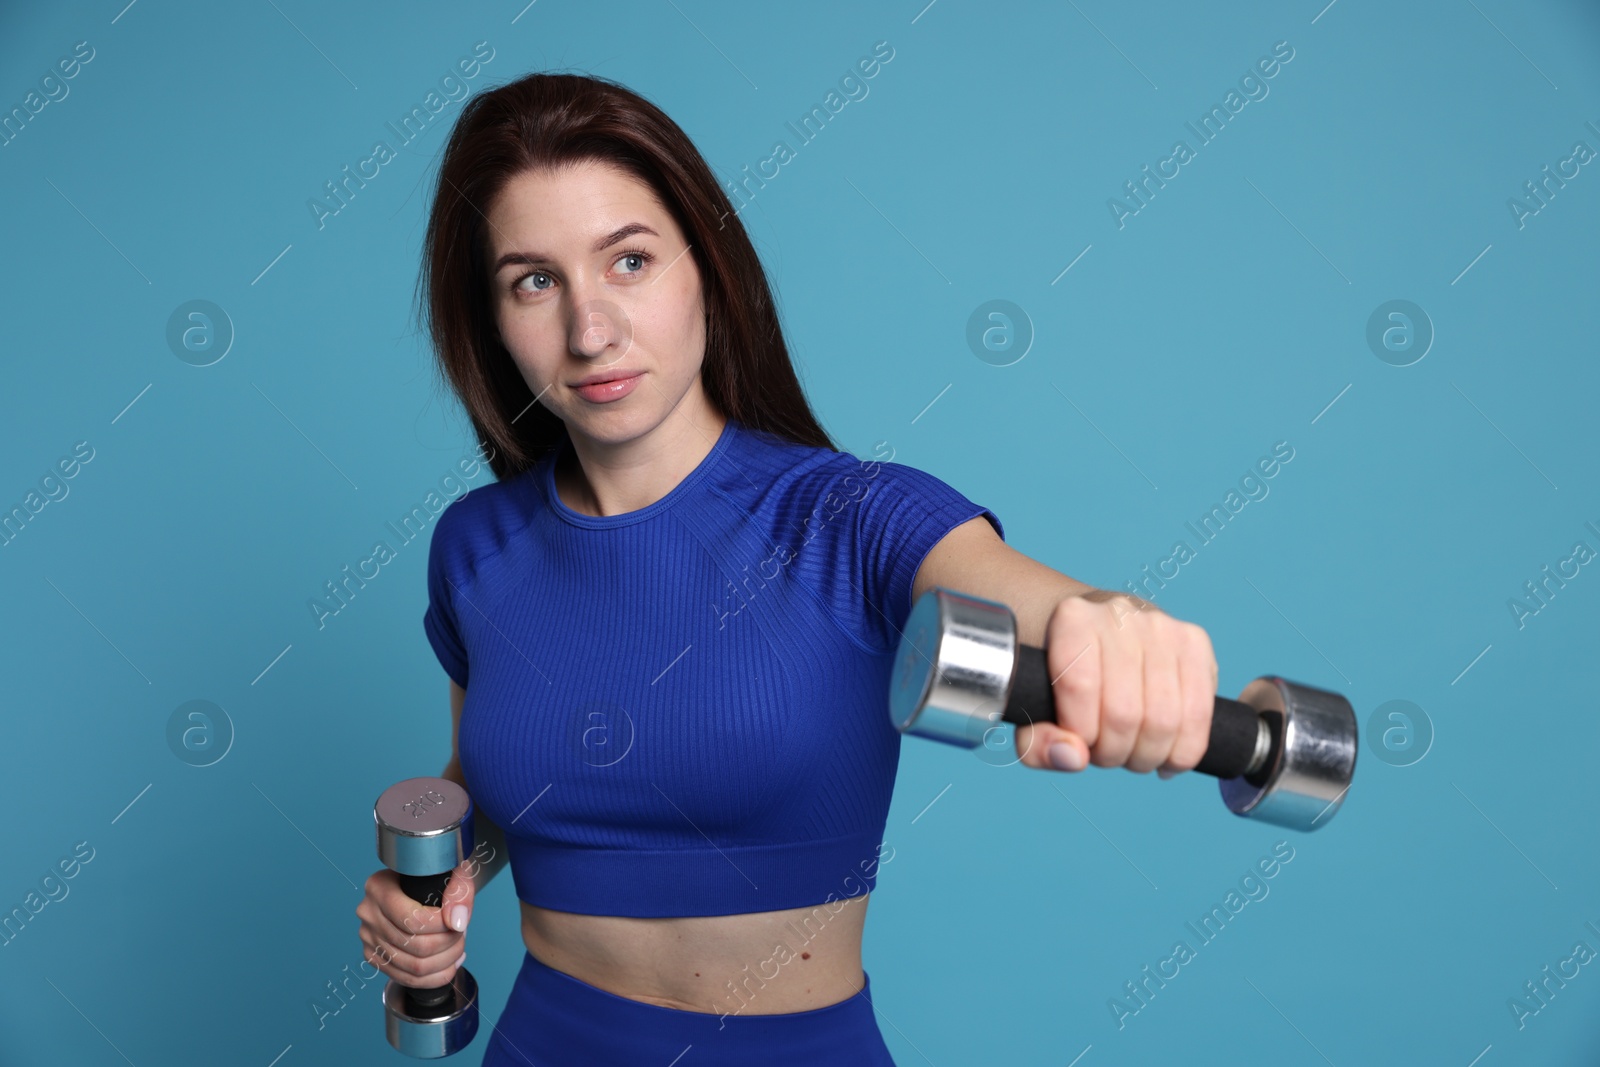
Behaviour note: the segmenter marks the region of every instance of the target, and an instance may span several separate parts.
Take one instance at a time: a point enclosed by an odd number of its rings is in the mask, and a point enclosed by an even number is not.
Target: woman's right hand
[[[440,907],[428,907],[408,896],[401,887],[398,873],[383,867],[366,879],[364,897],[355,909],[360,921],[358,936],[364,946],[364,957],[385,974],[406,986],[429,989],[450,983],[465,956],[465,932],[473,907],[475,891],[470,858],[453,869]]]

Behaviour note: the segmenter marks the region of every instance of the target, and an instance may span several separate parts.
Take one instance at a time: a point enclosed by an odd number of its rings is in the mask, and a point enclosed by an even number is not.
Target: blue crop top
[[[669,493],[645,508],[595,517],[570,509],[555,493],[555,452],[515,477],[471,490],[440,515],[430,543],[425,633],[447,674],[467,691],[458,733],[458,758],[475,806],[504,830],[517,898],[563,912],[628,916],[692,916],[772,911],[854,897],[874,888],[901,740],[887,714],[887,688],[900,629],[910,612],[913,579],[927,551],[958,524],[982,514],[1004,536],[999,519],[940,480],[912,467],[804,445],[728,420],[710,453]]]

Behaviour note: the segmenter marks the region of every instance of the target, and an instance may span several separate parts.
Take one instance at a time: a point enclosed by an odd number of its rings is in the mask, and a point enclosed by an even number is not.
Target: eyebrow
[[[658,233],[641,222],[630,222],[596,240],[592,246],[592,252],[598,253],[630,237],[641,233],[660,237]],[[495,263],[493,273],[498,273],[508,265],[517,264],[529,265],[553,262],[553,257],[541,252],[513,252],[504,253]]]

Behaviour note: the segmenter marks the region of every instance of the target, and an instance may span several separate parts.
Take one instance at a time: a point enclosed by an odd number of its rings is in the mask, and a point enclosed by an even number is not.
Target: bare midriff
[[[530,954],[550,967],[621,997],[679,1010],[724,1015],[779,1014],[812,1010],[845,1001],[862,989],[861,944],[868,894],[824,904],[775,911],[728,915],[648,918],[580,914],[548,909],[520,901],[522,938]]]

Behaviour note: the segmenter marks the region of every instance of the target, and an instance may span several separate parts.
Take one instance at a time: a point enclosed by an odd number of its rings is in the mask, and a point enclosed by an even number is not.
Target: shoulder
[[[536,466],[505,481],[497,481],[474,487],[449,502],[435,520],[431,536],[429,553],[432,564],[462,576],[473,572],[482,561],[499,553],[508,542],[530,522],[535,504],[533,480],[540,468]]]
[[[874,480],[888,467],[900,467],[896,464],[885,464],[884,458],[892,453],[886,442],[877,442],[871,455],[865,459],[852,453],[798,443],[771,433],[740,425],[735,446],[717,481],[717,487],[733,499],[774,507],[814,506],[831,495],[843,494],[859,500],[864,492],[862,483]]]
[[[716,487],[747,516],[765,516],[774,531],[803,532],[807,541],[823,526],[875,539],[896,537],[909,527],[935,524],[986,512],[941,478],[916,467],[894,461],[895,449],[886,441],[877,441],[861,455],[801,444],[742,426],[735,449],[716,480]]]

